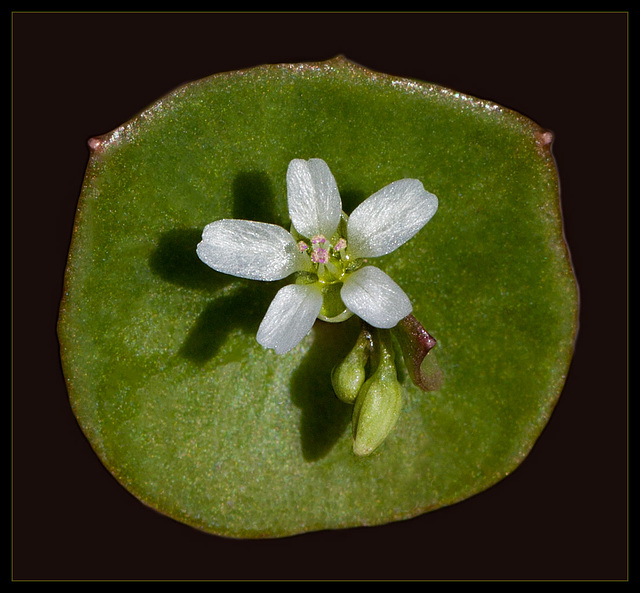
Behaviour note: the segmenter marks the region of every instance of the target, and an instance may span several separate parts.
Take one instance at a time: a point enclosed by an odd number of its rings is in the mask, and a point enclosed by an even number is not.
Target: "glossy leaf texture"
[[[493,103],[427,83],[376,73],[340,57],[321,63],[270,65],[212,76],[175,90],[117,129],[91,141],[91,153],[77,212],[58,327],[63,365],[74,414],[97,455],[120,483],[146,504],[175,519],[208,532],[238,538],[279,537],[314,530],[381,524],[414,516],[467,498],[501,481],[524,460],[549,419],[569,370],[577,324],[578,295],[562,226],[557,173],[551,150],[551,134],[525,117]],[[241,218],[289,226],[284,178],[290,159],[324,158],[336,178],[347,214],[375,191],[402,177],[417,178],[440,199],[437,215],[410,242],[375,262],[409,294],[415,316],[438,342],[434,352],[443,380],[436,391],[420,391],[400,364],[405,401],[397,425],[379,450],[364,459],[352,454],[351,406],[337,399],[331,387],[331,369],[351,350],[360,330],[358,318],[331,325],[320,321],[298,347],[281,357],[257,344],[256,331],[276,291],[285,283],[244,280],[212,271],[197,258],[195,249],[205,225],[219,218]]]

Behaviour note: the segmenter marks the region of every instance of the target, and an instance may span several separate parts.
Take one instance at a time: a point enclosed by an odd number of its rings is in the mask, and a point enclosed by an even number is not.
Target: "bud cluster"
[[[352,415],[353,451],[357,456],[366,456],[372,453],[382,444],[394,427],[399,417],[403,403],[403,392],[397,376],[390,331],[369,327],[364,324],[354,346],[342,362],[333,369],[331,378],[334,391],[339,399],[354,406]]]

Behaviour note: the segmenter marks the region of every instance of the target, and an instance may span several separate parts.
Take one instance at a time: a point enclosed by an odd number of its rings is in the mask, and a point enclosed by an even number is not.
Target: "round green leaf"
[[[233,537],[279,537],[311,530],[379,524],[414,516],[467,498],[504,478],[522,462],[547,422],[563,386],[572,354],[577,322],[577,289],[563,235],[556,170],[551,151],[551,135],[527,118],[492,103],[430,84],[383,75],[338,58],[318,64],[272,65],[212,76],[177,89],[113,132],[90,141],[92,150],[78,209],[59,324],[62,359],[73,409],[83,430],[102,462],[130,492],[162,513],[205,531]],[[402,177],[417,178],[439,198],[439,211],[410,243],[376,261],[412,298],[414,314],[439,342],[434,350],[444,382],[438,391],[423,392],[414,386],[401,364],[399,370],[405,401],[398,423],[383,445],[369,457],[359,458],[352,451],[351,406],[337,399],[331,387],[331,370],[353,346],[360,330],[356,317],[336,325],[319,321],[299,346],[282,357],[259,347],[254,336],[274,294],[286,282],[264,283],[222,275],[206,267],[194,253],[205,225],[218,218],[240,218],[289,225],[284,174],[291,158],[324,158],[336,178],[346,213],[383,186]]]

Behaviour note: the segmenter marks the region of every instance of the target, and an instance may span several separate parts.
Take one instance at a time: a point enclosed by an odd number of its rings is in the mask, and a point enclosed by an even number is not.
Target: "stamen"
[[[322,235],[318,235],[313,237],[312,237],[311,241],[313,245],[319,244],[323,244],[326,242],[326,238]]]
[[[308,250],[309,248],[307,244],[303,241],[299,241],[297,245],[300,252],[304,252]]]
[[[329,262],[329,250],[322,248],[318,248],[313,250],[311,254],[311,261],[314,263],[319,263],[323,264]]]
[[[336,243],[334,247],[334,251],[338,252],[346,248],[347,244],[346,240],[344,238],[340,238]]]

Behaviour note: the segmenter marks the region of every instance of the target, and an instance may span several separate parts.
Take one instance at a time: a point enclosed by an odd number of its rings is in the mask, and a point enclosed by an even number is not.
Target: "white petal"
[[[342,206],[337,184],[327,164],[322,159],[311,159],[307,161],[300,159],[295,159],[290,162],[287,173],[287,192],[289,213],[294,227],[303,237],[311,238],[316,235],[323,235],[329,239],[336,230],[340,220]]]
[[[264,348],[273,348],[277,354],[282,354],[294,348],[310,331],[322,307],[322,296],[319,290],[313,285],[303,285],[291,284],[280,289],[274,298],[259,328],[257,335],[257,340]]]
[[[268,281],[278,280],[286,277],[295,271],[303,269],[304,257],[298,250],[296,241],[286,229],[272,224],[234,219],[222,219],[207,225],[203,231],[202,240],[197,247],[197,253],[202,261],[217,271],[244,278]]]
[[[385,272],[374,266],[366,266],[356,271],[347,278],[341,290],[341,296],[346,307],[359,317],[374,327],[383,328],[392,328],[402,319],[411,313],[412,307],[410,300],[404,292]]]
[[[434,215],[438,207],[438,200],[435,195],[425,190],[421,182],[416,179],[401,179],[386,186],[361,203],[349,216],[347,228],[347,238],[350,252],[353,257],[376,257],[390,253],[413,237]]]

